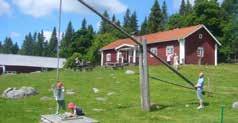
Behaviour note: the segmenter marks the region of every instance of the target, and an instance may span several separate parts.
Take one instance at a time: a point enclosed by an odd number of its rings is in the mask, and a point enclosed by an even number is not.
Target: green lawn
[[[150,86],[151,102],[155,105],[159,105],[159,109],[154,109],[148,113],[141,111],[140,104],[140,96],[138,68],[136,67],[130,67],[123,70],[114,70],[97,68],[93,71],[89,72],[76,72],[69,70],[60,71],[60,78],[65,84],[65,89],[74,89],[77,93],[73,96],[66,96],[66,102],[70,101],[75,102],[80,105],[88,116],[98,120],[102,123],[183,123],[216,123],[220,122],[220,113],[221,105],[225,105],[225,118],[224,116],[225,123],[238,123],[238,110],[233,110],[231,107],[233,101],[238,101],[238,65],[231,65],[225,64],[217,67],[211,66],[183,66],[180,71],[191,80],[196,82],[198,73],[204,71],[206,78],[206,83],[209,77],[211,87],[213,92],[218,93],[212,97],[205,97],[207,107],[203,110],[197,110],[197,100],[195,92],[190,90],[185,89],[150,79]],[[45,101],[41,101],[40,98],[44,96],[52,96],[50,89],[55,80],[56,72],[52,70],[52,72],[28,74],[8,75],[0,76],[0,92],[2,93],[6,88],[11,87],[31,86],[36,88],[40,92],[38,96],[30,97],[20,100],[8,100],[0,98],[0,123],[39,123],[40,115],[45,114],[50,114],[55,112],[55,100]],[[149,68],[150,76],[157,77],[177,83],[190,86],[163,66],[153,66]],[[136,74],[132,75],[126,75],[125,70],[130,69],[136,71]],[[97,101],[96,97],[101,97],[106,98],[106,101]],[[98,88],[100,91],[96,95],[91,88]],[[93,109],[103,109],[103,111],[99,112],[94,111]],[[114,95],[108,96],[108,92],[114,92]],[[185,107],[186,104],[190,107]]]

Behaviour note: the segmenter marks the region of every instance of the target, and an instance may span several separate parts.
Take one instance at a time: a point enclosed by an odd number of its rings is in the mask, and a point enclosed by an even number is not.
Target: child
[[[64,95],[64,86],[62,82],[61,81],[57,81],[54,92],[54,95],[57,102],[56,114],[59,114],[59,110],[61,109],[65,110],[65,106]]]
[[[179,59],[177,54],[175,52],[173,60],[173,65],[176,70],[178,70],[179,62],[178,64],[178,59]]]
[[[200,104],[198,108],[197,106],[197,109],[201,109],[204,108],[203,101],[203,94],[202,96],[204,81],[204,74],[201,72],[200,72],[198,81],[196,85],[195,86],[197,89],[197,97],[199,101],[199,105]]]
[[[85,115],[82,110],[81,108],[77,107],[74,103],[70,102],[68,105],[68,109],[72,110],[71,111],[71,115],[70,116],[72,117],[77,116],[81,116]]]

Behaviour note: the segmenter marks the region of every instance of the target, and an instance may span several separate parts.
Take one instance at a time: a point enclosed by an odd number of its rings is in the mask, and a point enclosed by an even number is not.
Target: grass
[[[238,101],[238,65],[223,64],[217,67],[211,66],[183,66],[180,71],[191,80],[196,81],[198,73],[203,70],[205,74],[207,83],[209,78],[211,85],[211,90],[216,93],[213,97],[209,97],[205,96],[206,104],[206,108],[202,110],[197,110],[196,107],[198,106],[195,92],[190,90],[185,89],[150,79],[150,84],[151,104],[160,106],[158,109],[154,108],[151,112],[148,113],[141,111],[140,104],[140,96],[138,68],[136,67],[130,67],[123,70],[114,70],[97,68],[90,72],[76,72],[69,70],[64,70],[60,72],[60,78],[65,84],[65,89],[72,89],[77,92],[74,96],[66,96],[66,102],[76,102],[81,107],[88,116],[98,120],[102,123],[186,123],[216,123],[220,122],[220,114],[221,106],[225,105],[224,120],[227,123],[234,123],[238,122],[238,110],[231,109],[231,106],[234,101]],[[52,97],[52,93],[50,89],[55,80],[56,72],[51,70],[51,72],[13,75],[8,75],[0,76],[0,92],[9,87],[31,86],[39,90],[39,95],[19,100],[9,100],[0,98],[0,123],[39,123],[40,115],[45,114],[51,114],[55,112],[55,102],[53,99],[48,101],[41,101],[40,98],[44,96]],[[176,83],[188,86],[185,82],[171,72],[166,68],[162,66],[150,66],[150,76],[158,77],[161,79],[169,80]],[[136,74],[132,75],[126,75],[124,71],[128,69],[136,71]],[[97,101],[96,97],[101,97],[106,98],[106,101]],[[97,88],[100,90],[98,94],[93,93],[92,88]],[[99,112],[94,111],[93,109],[103,109],[103,111]],[[114,95],[108,96],[108,92],[114,92]]]

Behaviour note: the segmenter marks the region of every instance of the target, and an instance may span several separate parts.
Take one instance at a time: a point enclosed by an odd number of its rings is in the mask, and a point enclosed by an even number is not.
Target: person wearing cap
[[[197,109],[201,109],[204,108],[203,101],[203,95],[202,95],[204,83],[204,76],[203,72],[200,72],[199,74],[199,78],[196,85],[195,86],[196,90],[197,88],[197,97],[199,101],[199,105],[200,104],[198,108],[197,106]]]
[[[54,96],[57,102],[56,113],[57,114],[59,114],[60,109],[61,109],[65,110],[66,108],[65,107],[64,92],[64,86],[62,82],[61,81],[57,81],[54,92]]]
[[[76,106],[77,105],[71,102],[69,103],[68,104],[68,109],[72,110],[71,111],[71,116],[70,114],[71,117],[76,116],[81,116],[85,115],[80,107]]]

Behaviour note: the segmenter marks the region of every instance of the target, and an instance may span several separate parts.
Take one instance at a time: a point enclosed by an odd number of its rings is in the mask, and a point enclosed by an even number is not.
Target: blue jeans
[[[197,92],[197,98],[202,101],[203,101],[203,95],[202,94],[203,90],[202,89],[198,89]]]

